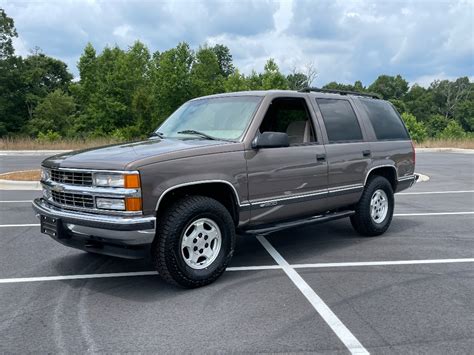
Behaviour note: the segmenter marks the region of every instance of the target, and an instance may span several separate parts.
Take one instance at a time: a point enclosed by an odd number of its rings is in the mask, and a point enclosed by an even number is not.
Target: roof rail
[[[311,87],[300,89],[299,92],[315,92],[330,93],[344,95],[354,95],[368,97],[376,99],[381,99],[380,95],[379,95],[375,93],[366,93],[351,91],[340,90],[334,89],[326,89]]]

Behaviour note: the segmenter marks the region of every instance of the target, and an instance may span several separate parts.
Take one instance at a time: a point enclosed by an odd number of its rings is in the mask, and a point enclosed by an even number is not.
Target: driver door
[[[327,197],[327,179],[328,169],[325,148],[322,143],[320,131],[314,124],[313,112],[309,110],[307,100],[302,97],[281,97],[273,100],[269,106],[259,129],[260,133],[268,131],[288,133],[290,146],[286,147],[254,149],[246,153],[248,175],[249,201],[251,205],[251,211],[250,224],[262,224],[304,216],[310,216],[324,210]]]

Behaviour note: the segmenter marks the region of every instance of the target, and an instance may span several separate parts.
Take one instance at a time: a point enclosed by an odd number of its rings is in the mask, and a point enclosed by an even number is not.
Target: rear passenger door
[[[371,161],[371,155],[370,146],[365,137],[365,133],[362,122],[359,121],[352,104],[349,99],[329,98],[316,98],[314,102],[318,117],[320,121],[325,139],[328,164],[328,209],[339,207],[357,202],[361,195],[367,169]]]

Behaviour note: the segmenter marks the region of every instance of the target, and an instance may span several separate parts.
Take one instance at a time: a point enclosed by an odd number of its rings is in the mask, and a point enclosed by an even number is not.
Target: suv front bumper
[[[51,205],[42,198],[33,200],[33,207],[41,222],[41,232],[46,234],[62,244],[91,252],[129,258],[142,258],[146,256],[149,248],[155,236],[156,217],[137,217],[102,215],[65,210]]]

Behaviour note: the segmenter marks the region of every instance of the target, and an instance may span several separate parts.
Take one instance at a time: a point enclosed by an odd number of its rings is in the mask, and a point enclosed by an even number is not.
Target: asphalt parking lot
[[[183,290],[164,284],[146,261],[133,261],[89,254],[64,247],[40,233],[29,200],[39,195],[40,191],[0,191],[0,353],[152,352],[157,353],[273,352],[350,353],[473,353],[474,342],[474,155],[455,153],[418,153],[416,171],[428,175],[430,179],[397,196],[395,216],[391,228],[382,237],[366,238],[356,235],[347,219],[281,232],[262,238],[240,237],[231,267],[218,281],[209,286],[194,290]],[[8,160],[9,167],[31,168],[31,162]]]

